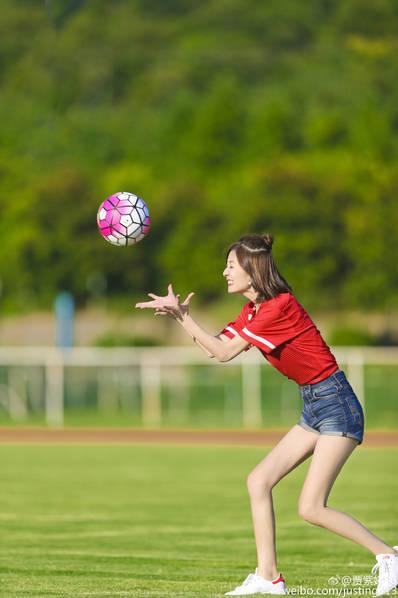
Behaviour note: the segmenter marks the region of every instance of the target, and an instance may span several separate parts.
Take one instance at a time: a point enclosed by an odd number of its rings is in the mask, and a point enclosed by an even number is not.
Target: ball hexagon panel
[[[126,214],[131,214],[131,213],[135,208],[130,204],[129,204],[125,206],[121,205],[118,205],[117,209],[119,213],[123,215]]]
[[[100,221],[105,219],[106,215],[107,212],[105,208],[101,208],[98,215]]]
[[[131,194],[128,192],[119,192],[121,193],[117,193],[116,196],[119,200],[129,200],[132,196],[133,198],[133,194]]]
[[[112,235],[118,239],[124,239],[125,237],[125,232],[119,224],[118,228],[112,227]]]
[[[140,216],[137,210],[135,209],[134,209],[131,214],[132,221],[136,223],[137,224],[141,225],[142,223]]]
[[[120,222],[123,226],[128,227],[131,223],[132,225],[133,220],[131,216],[132,215],[127,214],[120,217]]]
[[[146,216],[145,212],[142,208],[138,208],[137,206],[136,210],[140,217],[141,222],[144,223]]]
[[[140,234],[141,232],[141,225],[136,223],[132,223],[128,228],[127,226],[127,233],[128,237],[135,238],[137,234]]]

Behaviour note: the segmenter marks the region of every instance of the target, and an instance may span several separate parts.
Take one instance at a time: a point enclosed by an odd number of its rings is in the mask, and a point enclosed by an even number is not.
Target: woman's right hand
[[[181,304],[179,300],[179,294],[175,295],[171,284],[168,285],[168,294],[165,296],[158,296],[152,293],[148,293],[148,296],[154,300],[135,304],[137,308],[151,308],[155,309],[155,315],[169,315],[176,319],[181,319],[189,313],[189,304],[190,300],[194,294],[193,292],[189,293]]]

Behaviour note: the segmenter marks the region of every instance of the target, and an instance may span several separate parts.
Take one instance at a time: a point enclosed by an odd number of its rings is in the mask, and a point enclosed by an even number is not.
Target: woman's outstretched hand
[[[182,319],[184,315],[188,315],[189,311],[189,304],[190,300],[194,294],[193,292],[189,293],[183,302],[180,304],[180,295],[175,295],[171,283],[168,286],[168,294],[165,296],[158,296],[152,293],[148,293],[148,296],[152,298],[152,301],[142,302],[136,304],[135,307],[141,309],[150,308],[155,309],[155,315],[169,315],[176,319]]]

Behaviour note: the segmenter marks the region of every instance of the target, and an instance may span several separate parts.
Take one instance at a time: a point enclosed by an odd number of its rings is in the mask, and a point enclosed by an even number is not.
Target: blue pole
[[[75,306],[74,299],[71,293],[63,291],[56,296],[54,304],[56,323],[56,328],[55,343],[57,347],[69,348],[73,346],[73,336],[74,318]]]

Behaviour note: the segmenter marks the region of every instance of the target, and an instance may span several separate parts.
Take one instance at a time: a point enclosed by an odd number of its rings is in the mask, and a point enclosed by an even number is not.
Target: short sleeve
[[[244,307],[238,316],[235,321],[229,322],[222,330],[219,334],[223,334],[230,338],[237,336],[245,325],[246,320],[244,316]]]
[[[219,335],[223,334],[224,335],[231,339],[238,335],[243,337],[241,333],[242,330],[248,321],[247,318],[248,305],[246,304],[242,309],[242,310],[238,316],[235,321],[230,322],[220,331]],[[248,351],[251,347],[252,342],[249,340],[247,341],[251,344],[244,351]]]
[[[239,332],[240,336],[266,353],[270,353],[278,347],[298,334],[284,311],[284,305],[282,301],[277,301],[268,305],[264,303],[254,319],[246,324]]]

